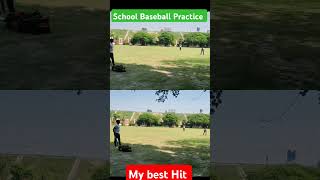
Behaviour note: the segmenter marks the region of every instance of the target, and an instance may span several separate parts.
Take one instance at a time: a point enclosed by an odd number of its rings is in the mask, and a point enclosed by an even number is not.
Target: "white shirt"
[[[114,45],[114,44],[110,42],[110,53],[113,53]]]
[[[120,125],[118,124],[116,124],[114,128],[114,132],[119,134],[120,132]]]

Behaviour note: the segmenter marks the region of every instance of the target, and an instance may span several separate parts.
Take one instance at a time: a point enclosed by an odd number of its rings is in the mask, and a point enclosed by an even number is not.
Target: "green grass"
[[[74,158],[62,157],[49,156],[31,155],[23,155],[22,161],[16,162],[17,155],[0,155],[0,180],[9,178],[10,170],[11,166],[16,164],[19,165],[25,169],[31,170],[33,176],[35,180],[39,180],[43,177],[47,180],[55,180],[60,179],[65,180],[68,176],[75,160]],[[76,172],[77,179],[86,180],[91,180],[92,175],[96,172],[98,168],[105,167],[107,161],[101,160],[93,160],[81,159],[80,161],[79,168]],[[7,165],[3,168],[1,168],[3,164]],[[108,164],[106,168],[109,168]]]
[[[129,144],[132,148],[133,152],[129,152],[127,153],[118,151],[113,144],[114,138],[113,133],[110,134],[111,162],[111,176],[125,176],[125,165],[128,164],[189,164],[193,166],[193,176],[205,176],[209,175],[210,155],[210,131],[206,137],[202,135],[203,129],[190,129],[188,127],[184,133],[181,128],[150,127],[134,127],[130,126],[126,127],[124,125],[121,129],[121,140],[123,144]]]
[[[90,180],[92,176],[95,172],[98,169],[96,168],[102,167],[105,163],[102,161],[85,160],[81,160],[78,173],[79,173],[78,179],[79,178],[81,180]]]
[[[242,180],[237,170],[237,167],[232,165],[227,165],[223,166],[213,166],[213,168],[211,170],[215,176],[217,180]]]
[[[281,179],[292,180],[304,179],[309,180],[316,180],[320,178],[320,168],[307,167],[299,165],[267,165],[269,166],[262,165],[248,164],[244,165],[244,164],[238,165],[234,164],[226,165],[219,164],[215,164],[211,169],[212,174],[214,174],[217,180],[242,180],[241,176],[239,172],[239,168],[242,168],[246,175],[246,180],[272,180],[276,179],[283,180]]]
[[[182,89],[209,89],[210,79],[210,53],[209,49],[205,49],[205,56],[200,56],[200,48],[182,48],[182,52],[176,47],[143,46],[123,46],[119,45],[115,46],[114,53],[116,63],[124,64],[128,71],[124,73],[111,72],[111,89]]]
[[[33,0],[17,0],[17,11],[29,12],[37,9],[43,14],[49,16],[52,33],[39,35],[23,34],[10,31],[4,27],[4,23],[0,23],[0,87],[3,89],[105,89],[106,85],[106,77],[105,48],[106,44],[105,25],[106,21],[105,2],[97,0],[58,0],[54,1],[44,0],[39,1]]]
[[[50,180],[63,179],[67,179],[69,173],[72,167],[74,159],[63,159],[59,158],[43,157],[44,156],[39,157],[33,156],[35,157],[29,156],[31,157],[24,157],[22,162],[23,166],[32,171],[36,179],[41,179],[42,175],[45,179]]]
[[[12,164],[13,165],[16,159],[16,156],[8,155],[0,155],[0,179],[3,180],[1,179],[6,179],[8,176],[10,172],[10,168]]]
[[[274,165],[270,166],[258,167],[254,171],[251,167],[250,170],[244,168],[245,172],[246,171],[248,180],[261,180],[274,179],[278,179],[297,180],[295,179],[318,180],[320,177],[320,170],[315,168],[300,166],[302,165]]]
[[[212,31],[214,35],[214,43],[213,54],[215,74],[212,85],[218,89],[320,89],[320,50],[320,38],[319,34],[320,28],[320,1],[316,0],[216,0],[212,5],[214,13],[212,13]]]

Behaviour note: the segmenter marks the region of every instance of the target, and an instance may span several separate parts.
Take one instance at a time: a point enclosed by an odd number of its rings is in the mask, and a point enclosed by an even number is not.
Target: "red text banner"
[[[192,166],[190,165],[127,165],[126,168],[126,180],[192,180]]]

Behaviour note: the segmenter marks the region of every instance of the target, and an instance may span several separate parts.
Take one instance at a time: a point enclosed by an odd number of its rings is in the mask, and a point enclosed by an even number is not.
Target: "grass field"
[[[106,21],[105,2],[97,0],[57,0],[53,1],[45,0],[16,0],[16,10],[19,12],[31,12],[38,9],[41,13],[50,17],[51,34],[34,35],[12,32],[5,28],[4,22],[0,22],[0,85],[1,89],[105,89],[107,80],[105,56],[106,40],[105,30],[106,26]]]
[[[200,56],[200,48],[182,48],[182,52],[176,47],[143,46],[131,46],[119,45],[115,46],[114,53],[116,63],[124,64],[128,71],[124,73],[111,72],[111,89],[164,89],[181,89],[179,90],[188,89],[210,89],[210,49],[205,49],[205,56]]]
[[[260,164],[261,165],[253,164],[232,164],[224,165],[220,164],[216,164],[212,166],[211,172],[214,176],[214,180],[244,180],[242,179],[251,180],[257,180],[290,179],[301,179],[316,180],[320,178],[320,169],[313,167],[307,167],[299,165],[292,164],[288,165],[268,165],[268,166]]]
[[[320,89],[320,34],[320,1],[316,0],[216,0],[212,5],[213,14],[211,25],[214,36],[214,48],[212,48],[214,61],[215,77],[212,81],[213,86],[218,89]]]
[[[207,136],[202,136],[203,130],[201,129],[190,129],[188,127],[184,133],[181,128],[150,127],[143,127],[123,126],[121,129],[121,140],[123,144],[129,144],[132,148],[133,152],[121,152],[116,149],[113,144],[114,138],[113,133],[110,134],[110,141],[111,154],[110,156],[111,176],[125,176],[125,165],[128,164],[189,164],[193,166],[193,176],[209,176],[210,154],[210,130]],[[110,132],[112,132],[111,128]]]
[[[43,177],[47,180],[55,180],[59,179],[64,180],[68,179],[68,177],[72,169],[73,165],[75,161],[75,158],[57,157],[48,156],[28,155],[19,155],[21,158],[21,160],[17,161],[18,157],[17,155],[6,155],[0,154],[0,179],[8,179],[10,176],[10,168],[14,165],[18,165],[26,169],[31,170],[33,177],[33,179],[37,180],[41,180]],[[87,180],[91,180],[92,175],[95,173],[98,168],[102,168],[107,163],[103,160],[93,160],[81,159],[78,168],[74,172],[76,179]]]

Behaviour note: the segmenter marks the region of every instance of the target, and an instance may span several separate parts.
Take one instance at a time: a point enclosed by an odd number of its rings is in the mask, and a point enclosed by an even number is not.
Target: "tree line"
[[[180,45],[184,47],[209,47],[210,45],[210,34],[208,33],[196,32],[185,33],[184,35],[184,39],[182,39],[182,37],[178,38],[171,32],[160,32],[160,34],[153,33],[149,33],[144,31],[140,31],[135,33],[131,39],[131,43],[134,45],[140,45],[145,46],[152,45],[173,46],[177,43],[175,42],[178,41],[178,45]]]
[[[183,126],[191,128],[200,128],[209,127],[210,123],[210,116],[207,114],[192,114],[187,116],[187,121],[186,119],[179,116],[175,113],[165,113],[163,117],[161,119],[161,116],[146,112],[147,113],[142,113],[137,119],[135,124],[131,122],[130,123],[129,125],[148,126],[146,127],[157,126],[176,127]],[[119,117],[116,112],[113,115],[113,119],[117,119]]]

